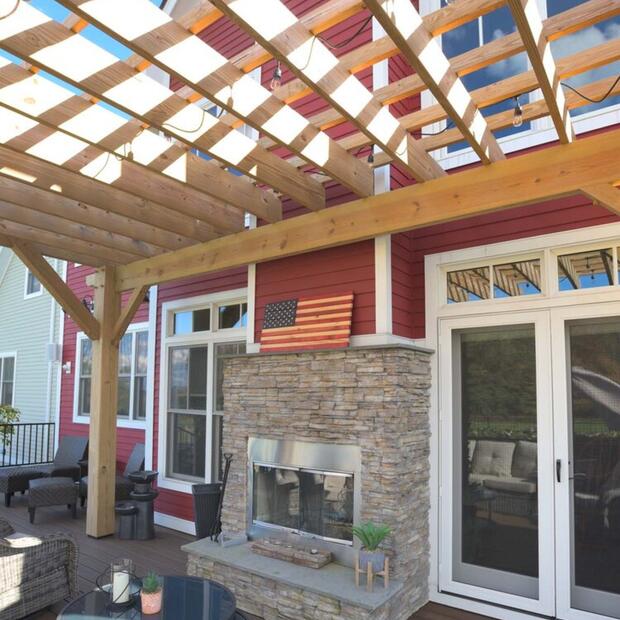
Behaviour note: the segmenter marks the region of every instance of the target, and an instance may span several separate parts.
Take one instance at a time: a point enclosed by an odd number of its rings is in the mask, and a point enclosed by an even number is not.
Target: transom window
[[[190,310],[179,311],[172,314],[172,335],[179,335],[213,331],[227,329],[246,327],[247,323],[247,303],[241,301],[240,303],[222,304],[213,304],[206,307]]]
[[[567,292],[592,289],[607,289],[618,286],[620,282],[620,247],[618,242],[606,243],[595,246],[576,248],[559,248],[552,250],[542,258],[527,258],[484,263],[460,268],[448,269],[445,275],[446,296],[448,304],[476,301],[495,300],[532,295],[549,294],[567,295]],[[556,282],[545,292],[542,274],[550,268],[549,277]]]
[[[15,368],[15,354],[4,354],[0,353],[0,405],[8,405],[13,406],[14,400]]]
[[[533,259],[489,265],[484,265],[467,269],[451,271],[447,273],[447,287],[448,303],[454,303],[502,298],[538,294],[542,292],[540,259]]]
[[[146,417],[147,383],[148,367],[148,329],[140,326],[130,326],[119,344],[118,395],[117,416],[120,420],[133,421],[144,421]],[[86,417],[90,415],[90,399],[92,376],[92,343],[85,335],[80,333],[77,340],[75,415],[79,417]]]

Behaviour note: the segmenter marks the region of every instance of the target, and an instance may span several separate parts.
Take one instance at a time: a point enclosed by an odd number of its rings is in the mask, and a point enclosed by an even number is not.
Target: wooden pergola
[[[278,0],[200,0],[190,13],[174,20],[149,0],[57,0],[72,13],[64,23],[53,20],[22,0],[0,23],[0,47],[23,62],[0,61],[0,245],[10,246],[93,342],[87,534],[98,538],[114,532],[114,500],[118,343],[150,285],[204,273],[279,258],[579,192],[620,214],[620,129],[576,140],[569,111],[589,103],[579,95],[565,90],[559,81],[620,59],[620,40],[614,40],[553,62],[550,42],[620,14],[619,0],[592,0],[542,21],[533,0],[458,0],[422,18],[409,0],[329,0],[298,18]],[[512,110],[484,116],[482,111],[494,103],[540,89],[544,97],[522,106],[524,122],[550,116],[560,144],[507,160],[493,132],[512,125]],[[502,6],[509,5],[518,31],[448,60],[435,37]],[[322,32],[367,9],[388,35],[337,57],[321,38]],[[257,42],[233,58],[225,58],[196,35],[219,19],[229,19]],[[94,314],[90,313],[43,257],[55,257],[93,266]],[[525,51],[532,69],[468,93],[461,77]],[[398,53],[415,69],[412,75],[370,92],[355,74]],[[479,165],[447,176],[431,151],[466,140],[481,161]],[[374,195],[373,168],[394,162],[417,182],[401,190]],[[274,58],[287,67],[295,78],[271,90],[255,82],[248,73]],[[90,23],[134,52],[125,62],[89,41],[81,32]],[[397,118],[388,106],[428,89],[438,103]],[[337,182],[358,197],[347,204],[326,208],[325,186]],[[590,99],[620,92],[620,85],[610,77],[579,87]],[[291,105],[315,92],[329,107],[308,119]],[[152,77],[148,67],[157,67],[183,84],[175,92]],[[450,119],[454,127],[432,136],[419,137],[422,127]],[[283,218],[282,201],[304,207],[308,213]],[[353,129],[344,138],[333,139],[327,130],[346,123]],[[221,116],[211,115],[199,104],[204,98],[221,108]],[[244,124],[259,131],[256,142],[237,129]],[[245,230],[245,212],[255,215],[260,225]],[[364,147],[377,149],[373,162],[359,155]],[[132,291],[123,308],[120,294]]]

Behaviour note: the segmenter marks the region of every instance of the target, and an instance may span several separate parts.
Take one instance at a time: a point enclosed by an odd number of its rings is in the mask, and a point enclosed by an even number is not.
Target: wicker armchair
[[[15,532],[10,524],[0,516],[0,620],[17,620],[53,604],[63,599],[77,596],[77,547],[71,535],[62,533],[46,535],[21,541],[11,541],[4,538]]]

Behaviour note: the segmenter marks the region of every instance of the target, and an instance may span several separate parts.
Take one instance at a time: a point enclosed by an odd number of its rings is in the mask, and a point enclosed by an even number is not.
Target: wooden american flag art
[[[286,351],[331,348],[340,348],[348,346],[350,340],[353,303],[353,292],[327,296],[293,299],[267,304],[261,336],[261,351]]]

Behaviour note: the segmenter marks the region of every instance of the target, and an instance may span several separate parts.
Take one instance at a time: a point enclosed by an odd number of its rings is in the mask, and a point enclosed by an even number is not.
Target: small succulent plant
[[[358,526],[354,526],[352,529],[353,534],[359,539],[363,546],[368,551],[376,551],[383,540],[390,535],[391,531],[389,527],[385,525],[377,525],[372,522],[368,522]]]
[[[159,576],[155,572],[151,571],[142,579],[142,591],[146,594],[150,594],[158,592],[161,588],[161,581]]]

